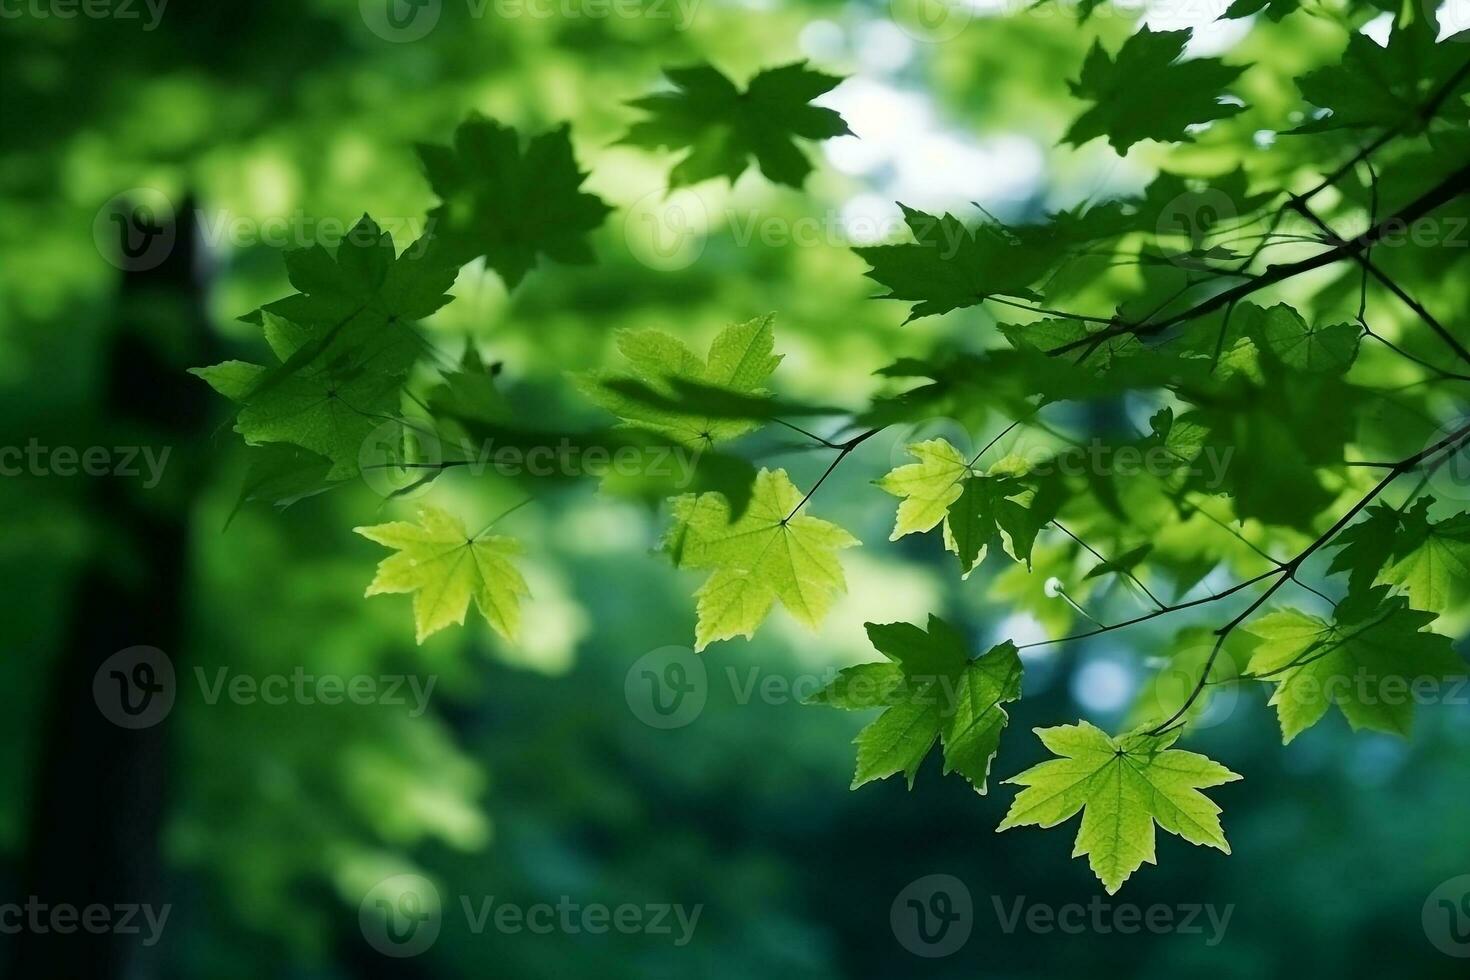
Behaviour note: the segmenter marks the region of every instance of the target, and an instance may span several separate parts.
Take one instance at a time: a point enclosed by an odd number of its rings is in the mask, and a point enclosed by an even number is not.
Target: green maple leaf
[[[1220,464],[1220,486],[1200,488],[1231,494],[1236,516],[1308,530],[1333,497],[1318,474],[1321,467],[1340,467],[1346,445],[1353,439],[1359,414],[1367,409],[1364,389],[1346,383],[1333,374],[1286,369],[1276,360],[1265,383],[1256,384],[1244,375],[1236,375],[1225,384],[1197,399],[1203,408],[1180,419],[1207,429],[1206,448]]]
[[[463,625],[471,599],[494,630],[506,639],[514,639],[520,624],[520,600],[530,595],[524,579],[509,559],[521,552],[515,539],[503,536],[470,536],[461,520],[438,508],[423,505],[418,512],[419,523],[397,522],[354,528],[355,533],[398,552],[382,561],[365,595],[414,593],[414,617],[417,643],[451,624]]]
[[[272,443],[249,449],[247,455],[247,470],[237,500],[225,522],[227,528],[247,502],[265,502],[283,510],[300,500],[328,490],[333,483],[327,477],[333,466],[331,461],[315,453],[287,444]]]
[[[1241,318],[1240,331],[1283,367],[1312,374],[1340,375],[1346,372],[1357,356],[1361,330],[1352,324],[1309,325],[1299,312],[1284,303],[1265,309],[1244,303],[1235,314]]]
[[[293,322],[309,326],[330,327],[340,323],[396,324],[424,319],[453,299],[448,293],[457,276],[459,268],[439,262],[422,239],[397,254],[391,234],[381,229],[366,213],[343,238],[334,255],[320,245],[285,251],[285,261],[289,282],[299,292],[263,307],[264,311]],[[261,322],[257,313],[245,318],[250,322]]]
[[[1366,729],[1405,736],[1410,732],[1414,709],[1413,684],[1422,679],[1436,680],[1465,674],[1465,666],[1447,637],[1422,630],[1436,615],[1409,608],[1404,597],[1385,598],[1381,586],[1359,603],[1349,600],[1338,605],[1332,622],[1290,608],[1278,610],[1249,625],[1248,633],[1257,639],[1249,664],[1250,675],[1276,684],[1270,703],[1276,707],[1285,744],[1321,719],[1331,705],[1336,705],[1354,730]]]
[[[676,338],[656,330],[625,330],[617,332],[617,346],[629,363],[632,373],[594,372],[579,377],[579,386],[587,397],[623,420],[625,424],[661,433],[681,444],[699,448],[730,440],[757,428],[759,423],[749,419],[711,417],[695,411],[683,411],[653,399],[636,397],[616,386],[617,381],[635,381],[641,389],[674,400],[680,395],[679,380],[739,395],[762,396],[768,393],[763,386],[783,357],[772,353],[774,344],[773,313],[725,328],[711,343],[707,358],[701,358]]]
[[[664,544],[678,567],[714,570],[697,594],[696,650],[702,650],[711,642],[738,636],[749,638],[766,617],[777,598],[798,621],[815,630],[837,594],[846,589],[837,551],[860,543],[838,525],[801,513],[792,516],[803,496],[783,470],[758,472],[746,512],[732,523],[729,505],[722,494],[685,495],[674,500],[674,522]]]
[[[1005,296],[1039,302],[1041,297],[1030,288],[1053,266],[1064,250],[1057,241],[1033,235],[1022,235],[991,221],[968,230],[959,219],[949,214],[938,217],[900,205],[906,222],[916,241],[912,243],[859,247],[852,250],[872,266],[866,274],[890,291],[880,298],[915,302],[907,321],[976,305],[990,296]]]
[[[354,320],[342,329],[323,325],[310,326],[289,322],[268,311],[261,315],[267,343],[282,363],[272,368],[238,360],[190,370],[221,394],[240,404],[233,427],[249,444],[288,443],[328,458],[333,463],[326,479],[342,479],[357,475],[365,440],[387,418],[397,417],[405,377],[419,354],[419,339],[405,326]],[[310,349],[318,352],[311,359],[299,360],[299,352]],[[298,366],[280,375],[280,367],[295,362]]]
[[[1421,117],[1420,107],[1465,64],[1463,44],[1437,43],[1435,19],[1422,15],[1396,23],[1385,47],[1361,33],[1352,33],[1341,61],[1307,74],[1296,82],[1304,98],[1330,113],[1291,131],[1295,133],[1313,133],[1341,129],[1423,127],[1430,121]],[[1463,79],[1438,110],[1439,117],[1464,122],[1470,114],[1460,97],[1470,82]],[[1468,36],[1462,33],[1455,38],[1463,40]]]
[[[890,540],[931,529],[942,522],[945,546],[959,556],[965,576],[983,559],[989,545],[999,532],[1005,533],[1012,556],[1029,564],[1032,545],[1039,530],[1053,519],[1061,503],[1061,483],[1051,480],[1040,481],[1033,488],[1019,480],[1025,469],[1014,467],[1009,460],[1002,460],[984,474],[976,474],[963,454],[945,439],[937,438],[905,447],[918,462],[896,467],[877,482],[879,488],[901,498]]]
[[[595,195],[579,190],[587,175],[579,170],[573,153],[568,124],[531,138],[523,150],[517,130],[476,114],[456,129],[452,147],[420,143],[417,148],[432,188],[443,202],[428,214],[432,253],[457,266],[482,256],[512,290],[543,257],[562,264],[587,265],[595,260],[586,236],[600,226],[611,208]]]
[[[1078,81],[1069,84],[1074,96],[1096,103],[1075,121],[1063,140],[1077,147],[1103,135],[1120,154],[1136,143],[1148,139],[1166,142],[1192,141],[1186,127],[1234,116],[1244,107],[1219,101],[1224,89],[1244,71],[1244,66],[1231,66],[1212,58],[1181,60],[1191,31],[1154,32],[1145,27],[1126,40],[1116,56],[1111,58],[1097,41],[1088,53]]]
[[[458,366],[452,370],[441,373],[442,381],[429,391],[427,402],[437,419],[453,421],[463,420],[491,424],[504,420],[510,413],[509,404],[495,383],[501,366],[486,364],[474,344],[469,342]]]
[[[1371,587],[1393,552],[1401,521],[1399,513],[1393,508],[1384,504],[1376,504],[1369,507],[1365,517],[1342,531],[1327,546],[1338,549],[1328,569],[1328,575],[1343,571],[1349,572],[1349,588],[1351,593],[1358,594]]]
[[[1434,500],[1424,497],[1405,513],[1383,504],[1371,506],[1366,517],[1341,532],[1329,546],[1339,549],[1328,572],[1348,571],[1350,594],[1358,595],[1375,585],[1388,585],[1400,588],[1414,608],[1435,613],[1445,612],[1470,576],[1470,513],[1462,513],[1435,523],[1427,517]]]
[[[806,68],[805,61],[762,71],[753,78],[743,93],[724,75],[708,64],[665,70],[675,89],[636,100],[629,104],[648,113],[649,117],[632,125],[619,142],[645,148],[688,151],[670,172],[669,188],[691,185],[707,179],[724,177],[733,183],[745,170],[752,156],[765,176],[775,182],[799,188],[813,167],[795,143],[795,138],[817,141],[851,134],[838,112],[809,103],[834,88],[843,79]]]
[[[413,322],[427,317],[452,300],[447,291],[453,286],[458,270],[437,260],[421,240],[397,254],[392,236],[365,214],[341,241],[334,254],[320,245],[286,251],[284,258],[289,281],[298,292],[245,315],[241,320],[265,327],[267,314],[310,330],[310,337],[281,358],[282,362],[261,374],[236,400],[246,404],[318,360],[334,344],[334,356],[341,351],[340,338],[347,337],[346,344],[363,344],[380,335],[405,332]]]
[[[886,709],[856,736],[857,761],[852,788],[902,772],[912,788],[918,768],[937,740],[941,741],[946,773],[959,771],[982,795],[1008,716],[1000,704],[1020,699],[1022,666],[1014,643],[1004,642],[972,661],[963,635],[938,617],[930,615],[927,631],[908,623],[864,624],[871,642],[890,662],[864,664],[842,670],[827,687],[806,701],[848,709],[880,707]]]
[[[1395,537],[1390,559],[1377,577],[1378,582],[1401,588],[1414,609],[1437,613],[1448,611],[1454,597],[1462,593],[1466,583],[1470,581],[1470,513],[1463,512],[1438,522],[1429,522],[1427,514],[1433,502],[1428,498],[1420,498],[1415,507],[1403,514],[1401,530]]]
[[[1059,479],[1043,479],[1031,487],[1015,477],[1003,460],[985,474],[968,477],[962,485],[962,491],[949,507],[944,527],[945,546],[958,556],[963,574],[967,576],[984,558],[998,534],[1003,534],[1008,552],[1016,560],[1030,565],[1032,549],[1038,532],[1053,520],[1062,504],[1064,487]]]
[[[1219,820],[1219,807],[1199,791],[1242,778],[1204,755],[1170,748],[1179,735],[1177,731],[1160,736],[1135,733],[1113,738],[1086,721],[1075,724],[1035,730],[1048,750],[1061,758],[1046,761],[1006,781],[1027,787],[1018,794],[997,831],[1019,826],[1053,827],[1084,812],[1072,856],[1088,855],[1090,867],[1111,895],[1144,863],[1155,863],[1155,826],[1193,843],[1231,852]]]
[[[945,439],[939,438],[906,446],[906,452],[919,462],[896,467],[876,483],[878,487],[891,494],[904,498],[899,507],[890,540],[896,540],[911,533],[928,531],[944,520],[950,507],[964,492],[963,480],[972,472],[964,455]]]

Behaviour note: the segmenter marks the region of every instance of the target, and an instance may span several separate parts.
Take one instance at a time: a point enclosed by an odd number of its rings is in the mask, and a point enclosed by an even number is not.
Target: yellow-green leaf
[[[714,570],[697,594],[696,651],[712,642],[737,636],[751,637],[777,599],[798,621],[815,630],[837,594],[845,590],[845,579],[836,552],[860,542],[835,524],[795,511],[803,497],[783,470],[761,470],[757,475],[749,507],[739,519],[731,523],[729,505],[722,494],[685,495],[674,501],[674,523],[664,544],[679,567]]]
[[[393,522],[354,529],[357,534],[397,551],[379,564],[376,577],[366,590],[366,595],[413,593],[416,640],[421,643],[432,634],[452,624],[463,625],[471,598],[487,621],[502,637],[513,640],[520,624],[520,600],[530,594],[524,579],[509,559],[521,551],[515,539],[502,536],[471,536],[460,519],[436,507],[424,506],[419,509],[419,523]]]
[[[1090,867],[1111,895],[1144,863],[1155,863],[1155,825],[1190,842],[1213,847],[1228,854],[1230,850],[1219,820],[1220,808],[1198,791],[1242,778],[1203,755],[1171,748],[1179,732],[1153,736],[1137,732],[1114,738],[1083,720],[1077,724],[1035,730],[1048,750],[1061,758],[1046,761],[1006,781],[1024,786],[997,831],[1019,826],[1054,827],[1082,811],[1083,817],[1072,856],[1088,855]]]
[[[959,450],[942,437],[907,446],[907,452],[918,461],[895,468],[877,482],[877,486],[890,494],[904,498],[898,508],[895,525],[889,540],[896,540],[910,533],[929,531],[944,519],[950,506],[962,495],[964,478],[969,472],[967,460]]]

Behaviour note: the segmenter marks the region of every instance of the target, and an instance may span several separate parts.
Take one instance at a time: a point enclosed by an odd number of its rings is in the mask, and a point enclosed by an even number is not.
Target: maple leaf
[[[452,624],[463,625],[471,598],[492,628],[505,639],[514,639],[520,623],[520,600],[530,595],[525,580],[509,559],[520,553],[519,543],[508,536],[471,536],[458,518],[433,506],[421,506],[417,523],[397,522],[354,528],[355,533],[398,552],[381,561],[365,595],[413,593],[416,640],[421,644],[428,636]]]
[[[753,78],[743,93],[724,75],[708,64],[665,71],[676,90],[658,93],[629,103],[650,116],[634,124],[619,142],[651,149],[688,150],[670,172],[669,185],[671,189],[722,176],[733,183],[745,170],[752,156],[765,176],[774,182],[799,188],[813,167],[795,143],[795,137],[815,141],[851,134],[838,112],[809,103],[834,88],[843,79],[808,69],[804,61],[762,71]]]
[[[732,522],[729,505],[722,494],[685,495],[674,500],[674,522],[664,542],[677,567],[714,570],[697,594],[696,650],[702,650],[711,642],[736,636],[750,637],[767,615],[776,599],[800,622],[815,630],[837,594],[846,588],[837,552],[860,542],[836,524],[795,512],[803,497],[783,470],[761,470],[757,473],[749,505],[743,515]]]
[[[884,711],[856,735],[857,761],[852,788],[902,771],[911,789],[918,768],[937,740],[941,742],[945,773],[960,772],[982,795],[1008,716],[1000,704],[1020,699],[1022,666],[1014,643],[1001,643],[980,657],[971,660],[964,636],[939,617],[930,615],[927,631],[909,623],[864,624],[871,643],[890,662],[859,665],[842,670],[827,687],[806,701],[848,709],[883,707]]]
[[[1038,532],[1054,519],[1062,503],[1063,483],[1057,478],[1040,479],[1032,487],[1023,482],[1001,460],[984,475],[971,476],[964,481],[961,493],[949,507],[944,527],[945,546],[959,557],[962,573],[967,576],[983,559],[998,533],[1004,535],[1007,550],[1014,559],[1030,565],[1032,549]]]
[[[656,330],[622,330],[617,333],[617,346],[629,363],[632,373],[592,372],[578,378],[579,387],[590,400],[621,418],[623,423],[663,434],[685,446],[702,447],[732,439],[759,427],[752,419],[713,417],[667,404],[683,394],[677,382],[688,382],[738,395],[765,396],[764,384],[783,357],[774,353],[773,313],[722,329],[711,343],[707,358],[701,358],[676,338]],[[637,397],[617,385],[619,381],[634,381],[640,388]],[[662,398],[646,398],[646,391]]]
[[[1288,607],[1269,614],[1251,624],[1247,632],[1258,640],[1249,663],[1250,675],[1276,684],[1270,703],[1276,707],[1285,744],[1321,719],[1331,705],[1336,705],[1354,730],[1368,729],[1407,737],[1412,724],[1415,698],[1411,692],[1415,682],[1464,675],[1466,665],[1452,649],[1450,638],[1423,630],[1436,615],[1409,608],[1403,596],[1385,598],[1381,586],[1361,601],[1346,600],[1337,606],[1332,623]]]
[[[514,289],[543,256],[558,263],[580,265],[595,261],[586,235],[600,226],[611,208],[595,195],[579,190],[587,175],[577,169],[568,124],[531,138],[523,150],[517,130],[476,114],[457,127],[452,147],[420,143],[417,148],[431,186],[443,203],[428,213],[432,253],[458,266],[480,257],[503,278],[507,289]]]
[[[1155,737],[1137,732],[1114,738],[1084,720],[1076,724],[1034,730],[1048,750],[1060,758],[1047,761],[1005,781],[1026,787],[1016,797],[997,831],[1019,826],[1054,827],[1082,811],[1083,817],[1072,856],[1088,856],[1090,867],[1111,895],[1144,863],[1155,863],[1155,826],[1191,842],[1231,853],[1218,817],[1221,809],[1200,791],[1242,778],[1204,755],[1170,748],[1179,736],[1178,731]]]
[[[1309,325],[1299,312],[1284,303],[1266,309],[1243,303],[1236,314],[1241,318],[1240,331],[1283,367],[1312,374],[1340,375],[1346,372],[1357,356],[1361,330],[1352,324]]]
[[[990,296],[1006,296],[1034,301],[1041,299],[1030,287],[1053,266],[1064,250],[1057,242],[1034,236],[1021,236],[997,223],[985,221],[972,230],[951,214],[936,217],[900,204],[906,223],[914,236],[915,242],[853,248],[872,268],[865,274],[890,290],[882,298],[915,302],[906,321],[976,305]]]
[[[380,323],[405,323],[426,318],[453,299],[448,293],[458,275],[458,267],[438,262],[422,239],[397,254],[391,233],[382,230],[366,213],[342,239],[334,255],[320,245],[286,250],[284,258],[289,281],[297,293],[262,307],[264,311],[299,324],[324,327],[359,320]],[[257,313],[247,316],[247,322],[261,322]]]
[[[1029,564],[1032,545],[1039,530],[1052,520],[1060,506],[1062,486],[1058,480],[1039,480],[1034,487],[1020,481],[1025,467],[1016,468],[1011,460],[1002,460],[983,474],[975,474],[965,456],[945,439],[939,438],[907,446],[905,450],[919,461],[893,469],[875,484],[890,494],[901,497],[890,541],[912,533],[928,531],[942,522],[945,547],[959,556],[965,576],[983,559],[989,545],[999,532],[1004,532],[1012,556]]]
[[[962,453],[945,439],[939,438],[906,446],[906,452],[919,461],[895,468],[876,483],[879,488],[902,498],[890,540],[896,540],[910,533],[929,531],[943,520],[950,507],[963,494],[963,479],[971,473],[968,462]]]
[[[1349,572],[1349,594],[1361,594],[1376,584],[1379,574],[1392,556],[1401,527],[1402,519],[1398,511],[1387,504],[1375,504],[1368,508],[1365,517],[1340,532],[1326,547],[1338,549],[1328,569],[1328,575],[1343,571]]]
[[[266,311],[261,317],[268,344],[284,366],[291,363],[304,348],[320,351],[271,384],[261,383],[281,367],[271,368],[238,360],[190,370],[227,398],[240,403],[233,427],[249,444],[290,443],[332,460],[328,480],[344,479],[358,474],[363,444],[384,418],[397,416],[404,380],[419,351],[417,338],[405,328],[357,321],[344,330],[292,323]]]
[[[285,251],[284,259],[290,284],[299,292],[255,310],[240,319],[264,327],[267,315],[304,327],[310,335],[282,357],[281,363],[262,373],[236,400],[246,404],[320,358],[331,347],[335,356],[345,347],[376,342],[380,335],[407,331],[413,322],[427,317],[451,301],[449,293],[459,270],[438,261],[420,240],[397,255],[392,236],[365,213],[339,244],[334,254],[319,245]]]
[[[315,453],[286,444],[271,443],[247,450],[247,469],[238,497],[225,521],[226,529],[247,502],[265,502],[283,510],[300,500],[329,489],[332,482],[327,477],[333,466],[331,461]]]
[[[1341,61],[1306,74],[1296,82],[1305,99],[1329,112],[1295,129],[1293,133],[1312,133],[1340,129],[1421,128],[1429,122],[1420,109],[1464,64],[1463,44],[1437,43],[1435,19],[1421,15],[1395,24],[1385,47],[1361,32],[1352,33]],[[1470,81],[1462,78],[1437,109],[1441,117],[1462,122],[1470,117],[1470,110],[1455,95],[1464,92]],[[1462,32],[1455,39],[1463,41],[1468,35]]]
[[[1191,34],[1190,30],[1155,32],[1145,27],[1127,39],[1115,57],[1110,57],[1097,41],[1088,53],[1078,81],[1069,83],[1073,96],[1096,103],[1076,120],[1062,141],[1078,146],[1104,135],[1119,154],[1124,153],[1135,143],[1149,139],[1166,142],[1192,142],[1187,127],[1233,116],[1244,107],[1220,101],[1221,91],[1244,71],[1244,66],[1230,66],[1214,58],[1181,59]]]
[[[1389,561],[1379,574],[1377,581],[1401,588],[1413,608],[1436,613],[1448,612],[1453,597],[1462,593],[1466,583],[1470,581],[1470,513],[1463,512],[1441,521],[1430,522],[1427,515],[1433,501],[1425,497],[1402,516],[1402,530],[1395,538]]]

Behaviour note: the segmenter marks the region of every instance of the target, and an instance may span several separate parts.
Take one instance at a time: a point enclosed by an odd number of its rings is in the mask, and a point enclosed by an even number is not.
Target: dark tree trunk
[[[123,272],[116,310],[104,344],[102,391],[92,445],[170,448],[161,483],[145,490],[135,481],[91,478],[86,497],[95,539],[104,543],[76,580],[65,644],[54,665],[35,772],[29,840],[21,877],[22,900],[49,908],[103,906],[113,910],[148,905],[159,915],[169,901],[160,865],[160,838],[167,802],[170,717],[133,729],[114,723],[94,695],[94,679],[109,656],[143,644],[164,651],[181,679],[186,642],[190,498],[199,481],[198,450],[210,418],[206,387],[184,374],[184,368],[208,362],[210,343],[204,308],[204,287],[191,204],[176,214],[173,245],[159,262],[152,256]],[[139,912],[131,922],[138,932],[78,928],[68,933],[24,927],[15,938],[11,976],[31,980],[143,980],[157,975],[159,951],[170,940],[167,926],[158,945],[145,945],[150,926]],[[134,676],[124,669],[117,678],[103,676],[103,688]]]

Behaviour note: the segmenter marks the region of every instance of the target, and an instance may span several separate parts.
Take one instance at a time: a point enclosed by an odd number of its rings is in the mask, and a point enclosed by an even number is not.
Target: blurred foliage
[[[173,725],[173,796],[165,842],[176,909],[163,945],[164,976],[354,976],[362,896],[389,874],[425,872],[446,896],[496,896],[513,902],[704,903],[688,947],[652,935],[470,934],[457,914],[419,966],[433,976],[969,976],[1376,975],[1385,949],[1403,976],[1459,977],[1461,968],[1426,942],[1419,910],[1434,887],[1468,868],[1462,816],[1470,797],[1470,716],[1461,704],[1420,707],[1413,740],[1351,734],[1335,717],[1282,747],[1272,714],[1254,689],[1214,702],[1193,744],[1247,777],[1228,792],[1231,859],[1161,839],[1161,864],[1130,885],[1129,902],[1235,905],[1226,939],[1212,949],[1197,935],[1006,934],[992,904],[1085,902],[1097,887],[1054,834],[993,835],[1011,791],[981,796],[926,762],[911,794],[894,779],[848,794],[851,739],[868,718],[748,693],[747,683],[825,683],[837,668],[874,658],[861,625],[944,615],[979,647],[1074,629],[1075,611],[1044,584],[1073,565],[1064,541],[1038,541],[1031,573],[997,555],[963,582],[936,541],[913,536],[844,561],[848,588],[815,635],[780,616],[749,644],[720,644],[705,653],[710,702],[691,725],[663,731],[641,722],[623,693],[630,667],[649,651],[693,637],[692,579],[654,557],[661,515],[585,483],[547,485],[506,524],[530,548],[522,642],[509,646],[478,622],[415,646],[405,600],[363,601],[379,551],[348,530],[410,512],[358,481],[276,513],[248,507],[229,524],[246,466],[221,404],[216,437],[172,450],[208,477],[174,466],[152,491],[120,479],[105,489],[187,516],[192,530],[188,664]],[[108,328],[124,304],[97,225],[109,200],[147,187],[198,207],[206,247],[197,274],[219,346],[230,356],[260,358],[259,330],[235,318],[289,292],[278,246],[333,245],[364,211],[405,242],[437,201],[413,146],[445,142],[469,111],[536,133],[567,121],[588,189],[617,210],[591,237],[595,266],[540,266],[514,294],[478,265],[460,273],[453,303],[426,324],[445,362],[471,347],[493,364],[509,403],[538,422],[598,419],[566,377],[617,364],[617,329],[661,329],[702,351],[724,326],[775,311],[782,394],[857,409],[895,386],[872,372],[898,358],[988,348],[993,316],[978,306],[903,325],[904,303],[877,303],[853,245],[901,238],[895,202],[974,217],[971,201],[1011,222],[1144,188],[1163,159],[1160,146],[1057,148],[1082,106],[1066,90],[1095,39],[1116,52],[1136,21],[1104,7],[1082,28],[1060,7],[982,16],[939,44],[896,26],[887,3],[666,4],[666,16],[589,16],[575,3],[553,16],[469,16],[473,6],[445,1],[439,25],[423,39],[393,44],[367,29],[358,0],[171,3],[153,31],[134,21],[7,18],[0,39],[5,126],[0,182],[0,444],[95,445]],[[42,697],[70,616],[77,567],[99,553],[127,568],[105,533],[107,504],[79,481],[50,476],[0,479],[0,614],[15,642],[0,665],[8,694],[0,744],[0,845],[12,868],[22,856]],[[801,191],[746,176],[666,192],[673,155],[616,145],[638,114],[624,104],[660,87],[664,68],[707,60],[741,85],[761,69],[802,59],[849,79],[826,99],[857,133],[808,152],[817,165]],[[1358,134],[1283,135],[1305,118],[1292,79],[1331,62],[1377,10],[1326,3],[1272,22],[1219,21],[1196,35],[1231,64],[1254,64],[1235,86],[1250,107],[1202,131],[1169,162],[1210,178],[1241,165],[1252,187],[1287,185],[1358,148]],[[996,770],[1010,775],[1043,758],[1027,729],[1082,715],[1118,727],[1152,666],[1178,649],[1187,624],[1173,622],[1030,654]],[[316,675],[407,675],[436,684],[425,714],[402,706],[209,704],[193,671],[261,676],[301,669]],[[869,543],[885,539],[893,500],[868,484],[904,460],[903,445],[938,430],[977,448],[1000,416],[981,410],[884,433],[855,451],[818,512]],[[960,876],[976,899],[976,933],[958,955],[921,962],[895,942],[888,909],[909,881],[940,871]],[[434,500],[478,527],[522,500],[521,485],[452,471],[433,486]],[[1218,533],[1203,504],[1198,518],[1166,528],[1153,544],[1183,563],[1202,554],[1238,574],[1251,567],[1248,544]],[[1379,262],[1449,311],[1470,303],[1470,278],[1382,249]],[[1380,208],[1403,202],[1446,151],[1417,137],[1382,177]],[[746,454],[810,487],[827,459],[769,429]],[[1284,287],[1288,299],[1353,313],[1358,280],[1343,272]],[[1057,285],[1078,305],[1106,309],[1129,288],[1084,262]],[[1375,328],[1411,352],[1433,357],[1401,308],[1374,308]],[[1422,426],[1418,404],[1374,417],[1387,446]],[[1131,601],[1117,578],[1091,578],[1068,593],[1078,603]],[[1368,188],[1348,182],[1340,213],[1369,209]],[[1149,405],[1070,421],[1099,429]],[[1414,381],[1386,362],[1372,381],[1385,387]],[[1050,437],[1033,429],[1004,449],[1017,453]],[[1438,628],[1463,634],[1470,609],[1459,608]]]

